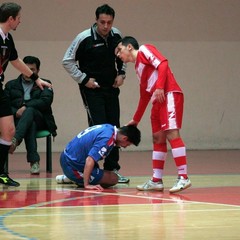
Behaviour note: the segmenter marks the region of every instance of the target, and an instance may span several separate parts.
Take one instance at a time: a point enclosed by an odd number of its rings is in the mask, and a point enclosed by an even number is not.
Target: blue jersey
[[[116,137],[117,128],[109,124],[104,124],[100,125],[96,125],[88,128],[80,133],[68,143],[64,151],[68,164],[72,166],[74,169],[83,170],[85,165],[86,159],[89,156],[93,158],[95,162],[102,160],[108,155],[114,146],[114,144]]]

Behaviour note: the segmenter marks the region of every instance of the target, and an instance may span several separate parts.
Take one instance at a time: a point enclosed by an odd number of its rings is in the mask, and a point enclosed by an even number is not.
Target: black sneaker
[[[0,177],[0,184],[4,184],[4,185],[17,187],[20,186],[20,183],[17,182],[12,179],[6,174],[1,174]]]

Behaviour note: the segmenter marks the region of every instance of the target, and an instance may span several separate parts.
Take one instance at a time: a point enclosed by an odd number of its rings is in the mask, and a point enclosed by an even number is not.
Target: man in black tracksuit
[[[115,57],[115,49],[119,40],[122,38],[120,31],[116,28],[112,27],[115,15],[114,10],[106,4],[104,4],[96,9],[96,23],[90,28],[78,34],[67,50],[62,61],[64,67],[70,75],[79,85],[80,92],[87,112],[89,126],[99,124],[108,123],[120,127],[120,120],[119,87],[123,84],[125,77],[126,66],[120,59]],[[119,177],[119,183],[125,183],[130,182],[128,178],[121,176],[118,172],[120,165],[118,164],[119,158],[119,151],[117,147],[115,147],[107,158],[104,165],[105,170],[115,171]]]

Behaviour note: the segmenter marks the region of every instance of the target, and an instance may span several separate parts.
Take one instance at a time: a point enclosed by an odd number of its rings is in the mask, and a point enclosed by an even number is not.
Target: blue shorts
[[[81,184],[81,186],[84,182],[83,181],[83,169],[75,169],[67,162],[69,161],[64,153],[65,152],[62,152],[60,158],[60,162],[64,175],[68,177],[69,179],[77,184]],[[90,178],[89,184],[94,185],[99,184],[99,182],[102,178],[104,173],[104,170],[100,169],[96,164],[92,171]]]

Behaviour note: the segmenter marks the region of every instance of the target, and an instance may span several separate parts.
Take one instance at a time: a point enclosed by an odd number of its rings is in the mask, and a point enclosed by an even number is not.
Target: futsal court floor
[[[121,169],[120,173],[130,178],[130,184],[118,184],[112,188],[107,189],[101,192],[85,190],[77,187],[73,184],[62,185],[55,182],[55,176],[62,173],[58,161],[60,153],[53,153],[53,173],[45,173],[45,153],[41,153],[41,173],[37,176],[30,176],[29,171],[29,166],[26,161],[25,154],[17,152],[10,156],[9,163],[10,177],[20,182],[21,186],[17,188],[0,185],[0,240],[56,240],[109,240],[113,239],[120,240],[201,240],[240,240],[240,150],[216,150],[214,151],[188,151],[188,172],[192,183],[192,187],[177,194],[170,194],[169,190],[176,180],[176,168],[169,152],[164,172],[164,192],[146,192],[136,190],[136,186],[143,183],[152,176],[151,151],[137,152],[121,151]]]

